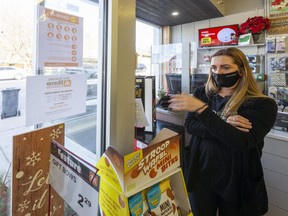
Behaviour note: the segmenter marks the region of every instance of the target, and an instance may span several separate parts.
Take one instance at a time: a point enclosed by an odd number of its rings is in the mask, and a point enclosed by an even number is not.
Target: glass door
[[[101,14],[103,14],[101,10],[102,1],[90,1],[76,0],[72,1],[54,0],[45,0],[42,5],[38,5],[38,21],[36,25],[38,37],[36,47],[35,66],[35,70],[39,74],[47,76],[60,75],[72,75],[76,74],[85,76],[86,83],[86,99],[86,109],[84,112],[74,115],[44,123],[41,127],[59,122],[65,122],[65,146],[73,152],[94,164],[100,156],[100,149],[101,119],[99,116],[101,113],[101,84],[102,75],[100,71],[102,67],[100,63],[102,42],[102,23]],[[47,42],[48,48],[43,46],[43,42]],[[45,22],[40,20],[46,15]]]

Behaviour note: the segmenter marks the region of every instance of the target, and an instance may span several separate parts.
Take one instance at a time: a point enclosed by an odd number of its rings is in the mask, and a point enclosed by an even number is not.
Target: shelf
[[[198,47],[197,50],[203,50],[218,49],[222,49],[232,47],[238,47],[236,48],[245,47],[254,47],[265,46],[265,43],[260,43],[262,44],[256,44],[242,45],[238,45],[224,46],[220,46],[204,47]]]

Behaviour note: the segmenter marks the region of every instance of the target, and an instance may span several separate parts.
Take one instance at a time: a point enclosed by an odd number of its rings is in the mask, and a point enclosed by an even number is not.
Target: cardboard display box
[[[120,215],[130,215],[129,210],[128,199],[134,195],[150,187],[163,180],[168,178],[170,181],[173,192],[174,190],[175,201],[180,204],[179,209],[181,209],[181,215],[192,216],[191,210],[180,164],[179,134],[165,128],[164,127],[146,148],[135,151],[127,155],[123,156],[113,148],[109,146],[98,162],[96,166],[99,169],[98,174],[100,177],[99,202],[101,215],[111,216]]]

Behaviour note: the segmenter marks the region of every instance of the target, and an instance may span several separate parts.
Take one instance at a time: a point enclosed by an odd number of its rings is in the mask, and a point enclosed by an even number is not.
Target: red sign
[[[199,47],[206,47],[217,46],[234,45],[238,45],[238,39],[239,33],[238,24],[233,24],[235,25],[231,25],[216,27],[201,29],[199,29]]]

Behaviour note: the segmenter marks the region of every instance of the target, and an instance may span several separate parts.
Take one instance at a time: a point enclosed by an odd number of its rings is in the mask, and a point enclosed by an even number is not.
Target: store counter
[[[287,141],[287,146],[288,144],[288,131],[282,131],[274,129],[272,129],[267,135],[266,137],[270,138],[279,139],[277,140]]]
[[[269,199],[269,204],[274,207],[269,209],[268,215],[279,215],[279,212],[283,212],[286,216],[288,212],[287,202],[288,204],[288,183],[287,179],[288,173],[288,156],[288,132],[272,129],[265,138],[263,152],[261,160],[264,172],[265,181]]]

